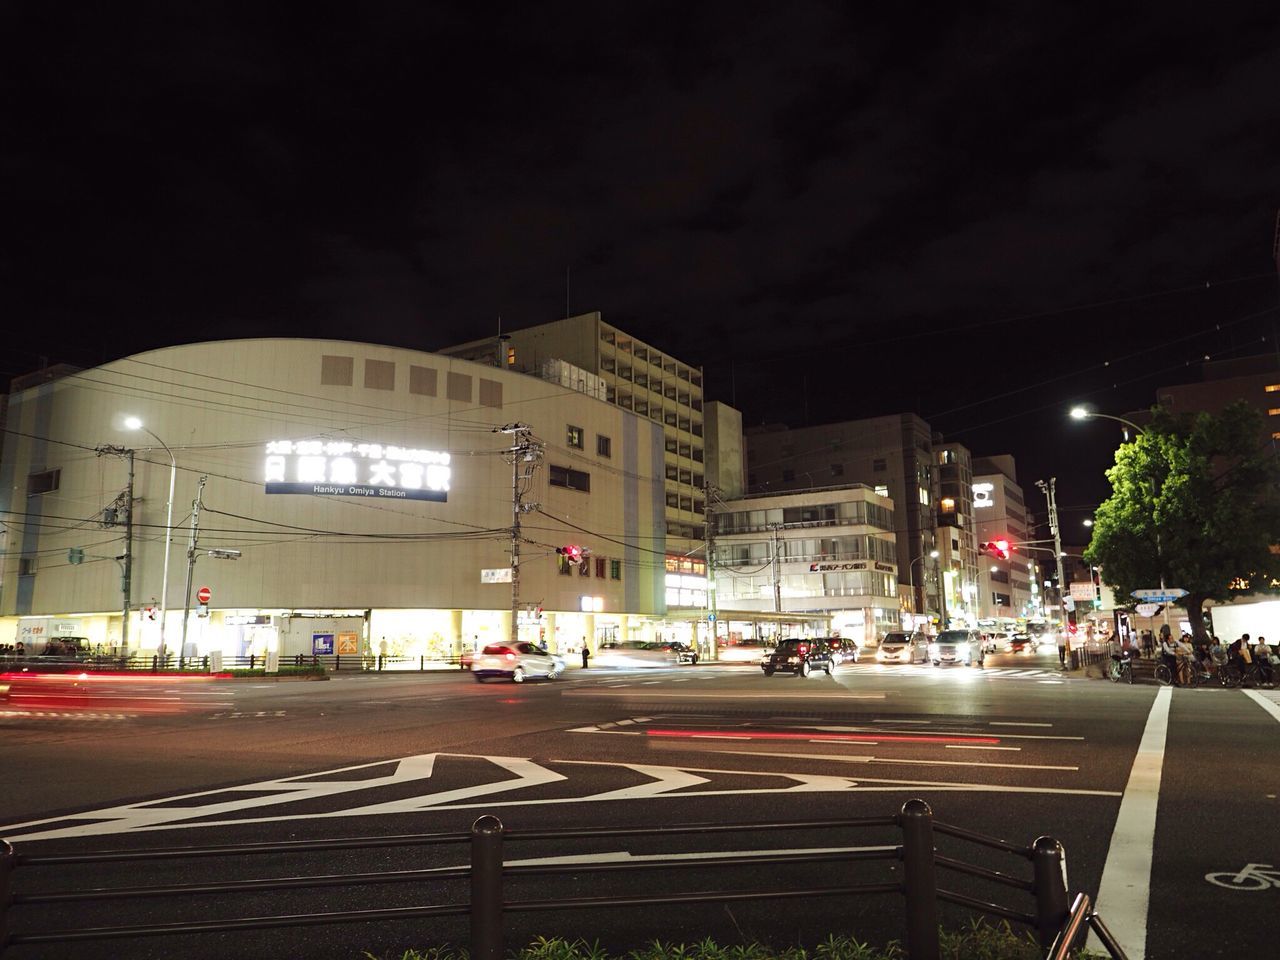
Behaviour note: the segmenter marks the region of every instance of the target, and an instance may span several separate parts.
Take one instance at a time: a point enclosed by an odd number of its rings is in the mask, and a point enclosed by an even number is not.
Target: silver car
[[[892,632],[885,635],[881,641],[876,653],[876,660],[880,663],[927,663],[930,659],[928,637],[921,633],[911,634],[903,632]]]
[[[947,630],[941,632],[929,646],[929,656],[935,666],[944,663],[962,663],[966,665],[983,665],[985,654],[981,634],[973,630]]]
[[[515,644],[507,643],[491,644],[484,647],[481,653],[474,657],[471,668],[473,678],[479,683],[495,677],[508,678],[517,683],[536,677],[543,677],[553,681],[565,668],[565,661],[530,643],[520,642]]]

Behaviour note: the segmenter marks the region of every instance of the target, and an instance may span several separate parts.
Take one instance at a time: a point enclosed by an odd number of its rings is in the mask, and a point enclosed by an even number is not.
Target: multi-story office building
[[[718,504],[714,515],[716,592],[720,615],[732,629],[733,618],[748,613],[768,619],[769,615],[826,614],[832,630],[863,643],[873,644],[885,632],[901,628],[897,581],[893,502],[866,485],[856,484],[783,494],[756,494]]]
[[[973,479],[972,491],[977,543],[1006,540],[1015,546],[1028,540],[1027,509],[1023,492],[1016,479],[1016,465],[1012,456],[1002,455],[976,459],[972,461]],[[1015,550],[1006,559],[985,555],[979,557],[980,615],[981,619],[1018,619],[1040,616],[1038,590],[1034,596],[1032,587],[1036,577],[1037,562],[1035,552]]]
[[[1263,439],[1274,449],[1280,449],[1280,360],[1274,353],[1237,359],[1207,362],[1201,365],[1201,382],[1159,387],[1156,392],[1158,404],[1175,413],[1219,412],[1228,405],[1244,399],[1264,416]]]
[[[972,459],[970,451],[962,444],[944,442],[939,434],[934,436],[934,450],[938,475],[937,523],[936,538],[942,581],[942,608],[944,623],[952,622],[972,626],[979,616],[979,579],[974,516]]]
[[[795,429],[771,426],[747,429],[748,489],[754,493],[791,491],[860,482],[893,501],[896,521],[896,565],[904,613],[941,615],[940,581],[935,531],[936,473],[931,469],[934,459],[931,428],[915,414],[902,414]]]
[[[592,312],[442,349],[441,354],[499,366],[582,390],[661,426],[664,440],[664,475],[665,531],[670,537],[699,542],[704,536],[707,433],[702,370],[603,321],[600,312]],[[723,429],[732,420],[731,409],[721,404],[716,424]],[[740,446],[729,431],[721,429],[718,434],[728,447]]]

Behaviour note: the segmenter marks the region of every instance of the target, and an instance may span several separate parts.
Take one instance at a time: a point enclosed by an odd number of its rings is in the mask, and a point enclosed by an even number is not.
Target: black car
[[[764,657],[761,663],[762,670],[765,676],[771,676],[777,671],[793,673],[806,678],[814,669],[821,669],[830,675],[835,667],[828,643],[821,640],[790,638],[780,641],[776,647]]]

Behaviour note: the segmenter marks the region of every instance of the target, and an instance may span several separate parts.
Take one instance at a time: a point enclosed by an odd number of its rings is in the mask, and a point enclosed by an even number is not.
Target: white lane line
[[[1098,908],[1127,956],[1133,960],[1145,959],[1156,820],[1172,692],[1172,688],[1164,687],[1157,691],[1134,761],[1117,816],[1099,888]],[[1102,943],[1091,932],[1088,949],[1105,952]]]
[[[1252,699],[1275,719],[1280,722],[1280,705],[1277,705],[1273,700],[1254,690],[1244,690],[1245,695]]]
[[[903,720],[881,719],[874,719],[872,723],[885,723],[908,724],[922,724],[927,725],[933,722],[929,720]]]
[[[661,683],[661,681],[652,680],[654,681],[645,681],[641,682],[641,685],[653,685]],[[678,682],[680,681],[675,681]]]
[[[1022,747],[996,746],[976,745],[954,744],[946,744],[944,748],[951,749],[997,750],[1002,751],[1021,751]]]
[[[664,699],[733,700],[759,700],[761,695],[750,693],[719,693],[707,691],[686,693],[685,692],[627,692],[622,697],[637,697],[647,701],[660,698]],[[815,693],[807,691],[779,692],[770,692],[768,698],[772,701],[795,699],[814,700],[885,700],[888,694],[882,693],[859,694],[846,692],[837,694]],[[586,697],[596,696],[598,692],[581,690],[565,691],[565,696]],[[606,688],[613,691],[621,687]]]
[[[1054,725],[1052,723],[1030,722],[1003,722],[993,721],[988,724],[994,726],[1008,726],[1035,727],[1050,728]]]

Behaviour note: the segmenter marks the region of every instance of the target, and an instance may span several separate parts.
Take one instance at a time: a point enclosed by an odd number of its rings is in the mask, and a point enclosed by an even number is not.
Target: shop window
[[[602,457],[611,458],[611,438],[603,435],[597,435],[597,454]]]
[[[60,469],[53,469],[29,475],[27,483],[27,495],[31,496],[55,491],[59,488],[60,478]]]
[[[568,425],[566,429],[566,442],[569,447],[581,450],[584,445],[583,435],[584,437],[583,428],[576,426]]]
[[[610,579],[617,581],[622,580],[622,561],[614,559],[609,560],[610,570]]]

